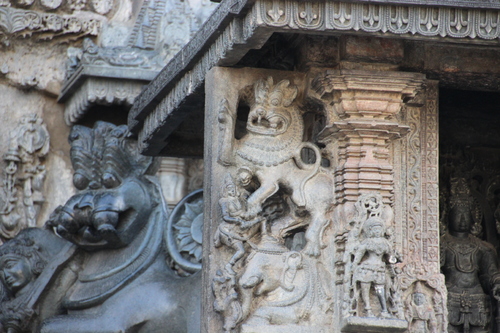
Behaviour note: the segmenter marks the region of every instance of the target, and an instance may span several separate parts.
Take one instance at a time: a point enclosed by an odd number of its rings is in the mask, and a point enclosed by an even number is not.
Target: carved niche
[[[202,203],[199,193],[195,193],[182,200],[170,217],[158,180],[153,175],[159,166],[156,160],[139,154],[136,141],[130,137],[127,127],[97,121],[93,129],[75,125],[70,133],[71,158],[75,172],[73,181],[79,192],[54,211],[45,225],[45,229],[28,229],[17,237],[0,247],[2,276],[4,280],[6,300],[0,304],[0,323],[11,332],[61,332],[155,332],[168,328],[175,332],[199,332],[200,284],[201,250]],[[40,246],[24,237],[33,233],[47,234],[38,237],[49,242]],[[49,246],[50,255],[44,255],[44,246]]]
[[[44,162],[46,156],[49,150],[49,134],[43,121],[36,113],[23,116],[18,127],[12,131],[8,150],[4,157],[5,165],[3,187],[3,206],[0,211],[0,236],[3,241],[12,238],[22,229],[36,226],[38,213],[44,201],[43,193],[43,186],[46,172]]]

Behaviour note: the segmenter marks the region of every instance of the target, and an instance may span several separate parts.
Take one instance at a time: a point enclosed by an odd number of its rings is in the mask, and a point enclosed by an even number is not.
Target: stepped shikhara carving
[[[93,129],[74,125],[70,136],[71,158],[75,170],[73,181],[79,192],[54,211],[44,229],[26,229],[17,237],[0,247],[2,276],[5,287],[4,302],[0,304],[0,321],[7,332],[113,332],[122,331],[153,332],[168,327],[177,332],[193,332],[199,329],[199,311],[200,274],[195,274],[200,268],[201,219],[196,214],[197,201],[183,201],[178,214],[170,217],[158,182],[153,176],[159,164],[152,158],[138,154],[136,141],[130,138],[127,127],[98,122]],[[190,234],[193,246],[181,242]],[[181,246],[172,245],[171,239],[180,239]],[[178,251],[171,255],[165,249]],[[56,237],[54,230],[62,237]]]
[[[303,142],[304,123],[299,105],[299,88],[287,79],[274,81],[273,76],[258,80],[240,92],[240,105],[247,105],[249,109],[245,122],[234,106],[225,98],[219,103],[217,116],[220,126],[220,140],[217,154],[219,166],[224,170],[218,198],[217,225],[213,236],[214,246],[221,255],[217,262],[218,268],[213,277],[212,289],[215,297],[214,309],[224,317],[224,330],[231,333],[236,327],[242,332],[261,332],[270,327],[288,327],[305,332],[319,331],[330,320],[329,313],[331,309],[330,274],[322,261],[321,254],[326,245],[322,241],[323,230],[331,223],[333,181],[326,168],[322,167],[322,152],[313,142]],[[306,161],[302,155],[306,149],[312,157]]]
[[[4,156],[6,166],[4,175],[3,198],[3,206],[0,212],[0,236],[2,240],[13,238],[22,229],[29,227],[35,227],[37,223],[37,216],[44,199],[42,191],[46,172],[44,162],[46,156],[49,150],[49,134],[43,120],[35,114],[30,114],[22,117],[18,127],[12,131],[8,151]]]

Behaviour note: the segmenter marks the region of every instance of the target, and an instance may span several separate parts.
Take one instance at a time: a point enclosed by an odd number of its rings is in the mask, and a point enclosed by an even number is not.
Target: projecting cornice
[[[480,1],[369,1],[346,2],[330,1],[284,1],[280,0],[266,1],[224,0],[204,26],[182,50],[160,73],[138,97],[129,114],[129,127],[138,134],[143,154],[159,154],[165,145],[165,140],[183,120],[187,111],[182,107],[195,105],[192,100],[203,96],[201,89],[207,72],[214,66],[230,66],[236,64],[249,50],[261,48],[269,37],[276,32],[291,32],[324,35],[355,34],[447,42],[477,42],[497,44],[500,37],[500,11],[494,8],[500,8],[500,2]]]

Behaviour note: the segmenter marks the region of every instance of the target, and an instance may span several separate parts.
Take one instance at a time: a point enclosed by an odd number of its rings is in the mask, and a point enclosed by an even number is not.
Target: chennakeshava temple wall
[[[2,130],[0,134],[1,178],[3,185],[0,195],[0,238],[4,241],[11,238],[25,227],[42,226],[54,209],[74,193],[68,139],[71,126],[78,122],[92,126],[96,120],[107,120],[119,124],[125,123],[128,110],[137,94],[184,45],[210,14],[216,4],[204,0],[184,1],[155,0],[97,1],[60,0],[54,1],[37,0],[23,1],[0,1],[0,38],[1,42],[0,63],[0,102]],[[171,159],[163,162],[160,172],[168,201],[171,206],[189,192],[201,187],[200,164],[197,160]],[[83,69],[85,64],[95,69],[94,74],[86,72],[72,81],[71,76],[78,68]],[[145,73],[136,80],[128,83],[126,73]],[[59,96],[69,89],[75,97],[65,100]]]
[[[0,151],[2,158],[0,209],[0,315],[0,332],[88,333],[109,332],[330,332],[493,332],[498,329],[495,310],[500,282],[497,253],[500,242],[500,158],[498,96],[500,77],[500,4],[493,1],[339,1],[225,0],[218,4],[205,1],[148,0],[136,1],[98,0],[0,0],[0,85],[3,127]]]

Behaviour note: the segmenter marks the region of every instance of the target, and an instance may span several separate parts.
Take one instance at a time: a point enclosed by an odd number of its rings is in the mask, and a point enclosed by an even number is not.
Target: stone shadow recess
[[[500,93],[496,92],[440,89],[439,141],[439,168],[441,251],[441,269],[445,277],[448,292],[449,332],[461,332],[467,328],[479,332],[497,332],[499,325],[498,320],[500,276],[498,268],[498,252],[500,248],[500,149],[500,115],[497,110],[500,100]]]

